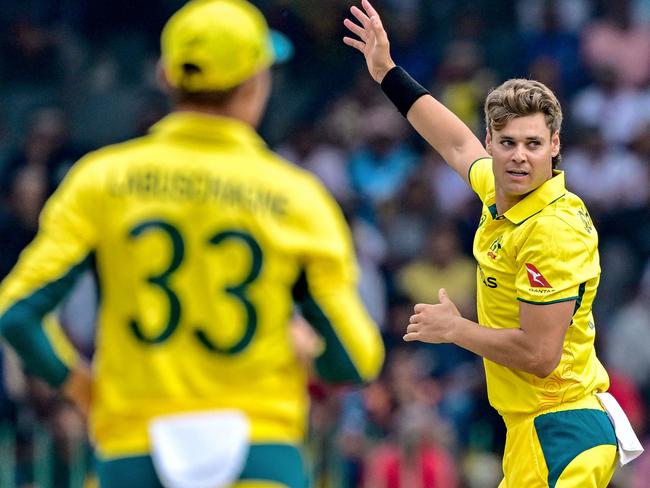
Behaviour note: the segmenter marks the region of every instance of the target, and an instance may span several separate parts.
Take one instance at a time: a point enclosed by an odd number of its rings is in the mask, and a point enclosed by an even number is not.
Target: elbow
[[[527,371],[542,379],[547,377],[556,369],[559,364],[561,356],[557,355],[548,355],[544,356],[541,356],[532,361],[531,368]]]
[[[15,341],[16,337],[19,337],[22,330],[24,330],[24,323],[14,314],[6,313],[0,317],[0,337],[6,338],[4,339],[11,344]]]
[[[316,360],[315,364],[318,377],[325,382],[332,384],[355,384],[357,385],[366,383],[368,379],[362,375],[360,371],[351,364],[340,364],[336,365],[320,360]]]
[[[342,347],[335,347],[330,344],[322,355],[316,359],[315,363],[318,374],[320,378],[328,382],[335,383],[341,383],[364,384],[374,380],[379,374],[383,365],[384,355],[383,343],[379,340],[373,345],[369,344],[362,350],[363,354],[350,354]]]
[[[375,380],[381,372],[385,356],[385,352],[382,344],[380,343],[369,356],[360,372],[360,376],[363,383],[367,383]]]

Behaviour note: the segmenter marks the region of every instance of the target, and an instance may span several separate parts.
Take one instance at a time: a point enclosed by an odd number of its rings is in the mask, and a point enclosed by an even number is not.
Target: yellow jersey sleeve
[[[492,169],[492,158],[487,157],[476,160],[470,167],[468,175],[470,184],[472,189],[479,197],[483,203],[494,198],[495,187],[494,176]]]
[[[357,290],[358,271],[351,236],[341,211],[335,201],[318,185],[314,191],[316,198],[312,199],[311,236],[318,241],[308,248],[314,250],[305,256],[303,272],[294,289],[294,298],[306,319],[319,331],[325,342],[324,352],[316,361],[317,371],[323,379],[333,381],[369,381],[377,376],[383,362],[384,350],[380,334],[361,302]],[[318,215],[317,220],[312,215]]]
[[[598,276],[599,270],[596,246],[589,246],[568,223],[554,216],[544,216],[534,220],[526,230],[522,240],[516,263],[517,268],[516,281],[517,299],[522,302],[547,304],[571,300],[580,300],[586,282]]]
[[[96,237],[95,221],[99,218],[88,192],[90,179],[81,165],[74,168],[64,182],[47,203],[41,215],[38,235],[22,253],[17,264],[0,288],[0,331],[4,337],[18,352],[28,369],[55,386],[61,384],[67,375],[68,370],[42,328],[43,318],[53,310],[71,288],[77,276],[88,266]]]

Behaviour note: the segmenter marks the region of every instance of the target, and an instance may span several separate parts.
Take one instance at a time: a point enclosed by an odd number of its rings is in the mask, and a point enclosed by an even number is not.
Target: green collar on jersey
[[[553,170],[553,177],[545,182],[539,187],[530,193],[510,209],[504,213],[504,217],[517,225],[522,223],[529,218],[543,210],[546,207],[566,194],[564,171]]]

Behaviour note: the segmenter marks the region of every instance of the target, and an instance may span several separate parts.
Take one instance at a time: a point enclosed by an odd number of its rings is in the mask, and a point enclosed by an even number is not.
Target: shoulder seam
[[[483,156],[474,160],[470,165],[468,169],[468,181],[471,189],[472,188],[473,189],[471,178],[471,172],[475,164],[480,161],[486,159],[490,159],[490,157],[488,156]]]
[[[531,223],[536,222],[542,219],[557,219],[565,225],[572,231],[574,232],[582,244],[584,249],[589,252],[589,247],[585,239],[580,236],[573,225],[560,216],[556,214],[548,215],[543,215],[545,214],[539,215],[539,212],[537,219],[533,220],[528,219]],[[523,226],[518,226],[518,228],[523,228]]]

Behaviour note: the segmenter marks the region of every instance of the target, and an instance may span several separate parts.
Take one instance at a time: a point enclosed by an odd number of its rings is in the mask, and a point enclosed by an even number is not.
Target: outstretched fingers
[[[362,0],[362,5],[368,17],[371,18],[374,16],[378,18],[379,18],[379,14],[378,13],[371,4],[368,0]]]
[[[370,3],[368,0],[362,0],[362,5],[370,21],[370,27],[375,35],[377,40],[380,44],[388,44],[388,37],[380,17],[378,13]]]
[[[420,329],[420,324],[414,323],[409,323],[407,327],[406,332],[409,333],[418,332]]]
[[[363,26],[366,30],[370,30],[372,26],[370,19],[365,13],[356,6],[352,6],[350,10],[354,16]]]
[[[344,26],[355,36],[344,37],[344,43],[358,50],[364,55],[369,72],[375,81],[380,82],[389,70],[395,65],[390,56],[389,44],[388,37],[381,23],[379,16],[370,3],[366,0],[362,0],[362,4],[363,10],[355,6],[349,8],[353,18],[344,20]]]
[[[388,45],[388,37],[379,17],[374,15],[371,19],[371,26],[373,35],[376,37],[377,41],[380,45]]]
[[[361,39],[364,41],[368,40],[367,39],[367,35],[366,30],[357,24],[346,18],[345,20],[344,18],[344,24],[351,32],[355,34]]]
[[[403,336],[403,340],[406,341],[406,342],[419,340],[419,333],[415,332],[411,332],[413,333],[408,333]]]
[[[430,305],[422,303],[419,303],[414,306],[414,313],[417,314],[421,313],[426,310],[426,308]]]
[[[347,45],[348,45],[358,50],[363,53],[364,53],[365,47],[365,43],[355,39],[346,36],[346,37],[343,38],[343,42]]]

